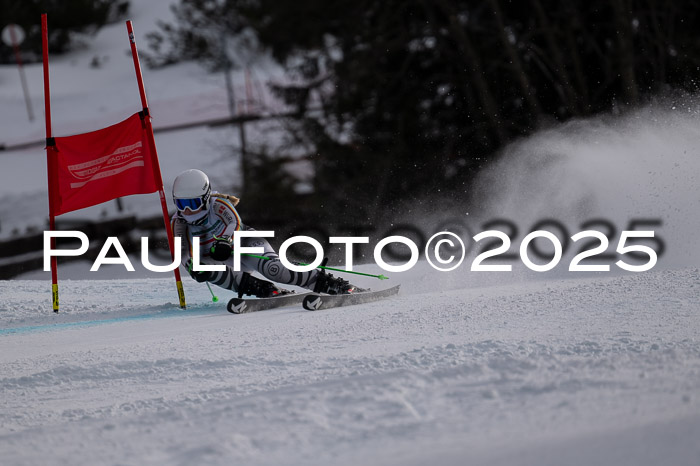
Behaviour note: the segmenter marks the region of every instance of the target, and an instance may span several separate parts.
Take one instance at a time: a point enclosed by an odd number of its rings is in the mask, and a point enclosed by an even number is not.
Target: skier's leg
[[[241,244],[246,247],[263,247],[263,254],[256,254],[267,259],[263,259],[257,257],[241,256],[241,264],[242,268],[256,270],[266,278],[274,282],[297,286],[312,289],[318,275],[318,270],[313,270],[306,272],[299,272],[291,271],[283,265],[277,253],[267,240],[260,238],[243,238]]]
[[[244,272],[234,272],[233,268],[227,266],[225,271],[220,271],[210,272],[211,276],[206,281],[222,288],[237,292],[244,275]]]
[[[273,283],[253,277],[249,272],[235,272],[231,267],[227,267],[225,271],[212,272],[211,277],[205,280],[222,288],[230,290],[239,294],[239,296],[246,295],[254,296],[262,298],[275,296],[286,293],[286,291],[278,289]]]
[[[358,288],[343,279],[317,270],[305,272],[295,272],[288,269],[283,265],[278,255],[267,241],[261,238],[245,238],[242,242],[243,246],[263,247],[263,254],[258,254],[266,259],[256,257],[244,256],[240,259],[243,266],[257,270],[265,277],[275,282],[302,287],[317,292],[332,294],[345,294],[354,292]]]

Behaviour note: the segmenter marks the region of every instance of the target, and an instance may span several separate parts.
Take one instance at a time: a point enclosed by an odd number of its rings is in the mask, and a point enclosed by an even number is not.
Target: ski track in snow
[[[295,307],[237,316],[224,312],[225,303],[207,304],[207,288],[186,283],[191,309],[182,311],[162,297],[175,295],[172,279],[61,282],[65,313],[49,316],[47,295],[37,292],[37,281],[0,282],[0,323],[4,330],[26,328],[30,330],[0,333],[0,391],[0,454],[5,464],[227,464],[462,464],[469,460],[479,464],[656,464],[660,453],[672,454],[669,464],[697,464],[700,453],[696,440],[700,427],[700,330],[699,319],[700,274],[697,269],[659,270],[631,275],[526,281],[413,293],[425,271],[423,264],[402,278],[402,294],[389,300],[355,307],[310,313]],[[656,456],[632,447],[619,458],[616,452],[623,445],[653,445]],[[119,306],[106,305],[118,295],[129,299]]]

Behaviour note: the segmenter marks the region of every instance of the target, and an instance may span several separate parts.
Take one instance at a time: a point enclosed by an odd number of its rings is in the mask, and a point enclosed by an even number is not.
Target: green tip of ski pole
[[[212,301],[215,303],[218,302],[218,298],[214,293],[209,282],[206,282],[207,287],[209,290],[212,297]]]
[[[390,278],[383,275],[379,275],[377,278],[381,280],[386,280]]]

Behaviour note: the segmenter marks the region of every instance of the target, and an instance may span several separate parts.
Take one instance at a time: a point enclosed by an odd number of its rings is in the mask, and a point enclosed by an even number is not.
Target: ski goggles
[[[204,200],[200,197],[197,198],[183,199],[178,198],[174,199],[176,207],[179,211],[183,211],[188,208],[192,211],[198,210],[204,205]]]

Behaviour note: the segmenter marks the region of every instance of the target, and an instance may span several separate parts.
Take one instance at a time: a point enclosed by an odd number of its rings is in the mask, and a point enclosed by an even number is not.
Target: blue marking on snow
[[[143,314],[102,319],[70,322],[63,322],[47,324],[22,326],[18,327],[0,328],[0,336],[32,333],[94,326],[133,321],[175,317],[189,317],[198,315],[215,314],[221,313],[221,308],[217,308],[216,310],[201,308],[198,310],[180,310],[169,312],[161,312],[149,314]]]

